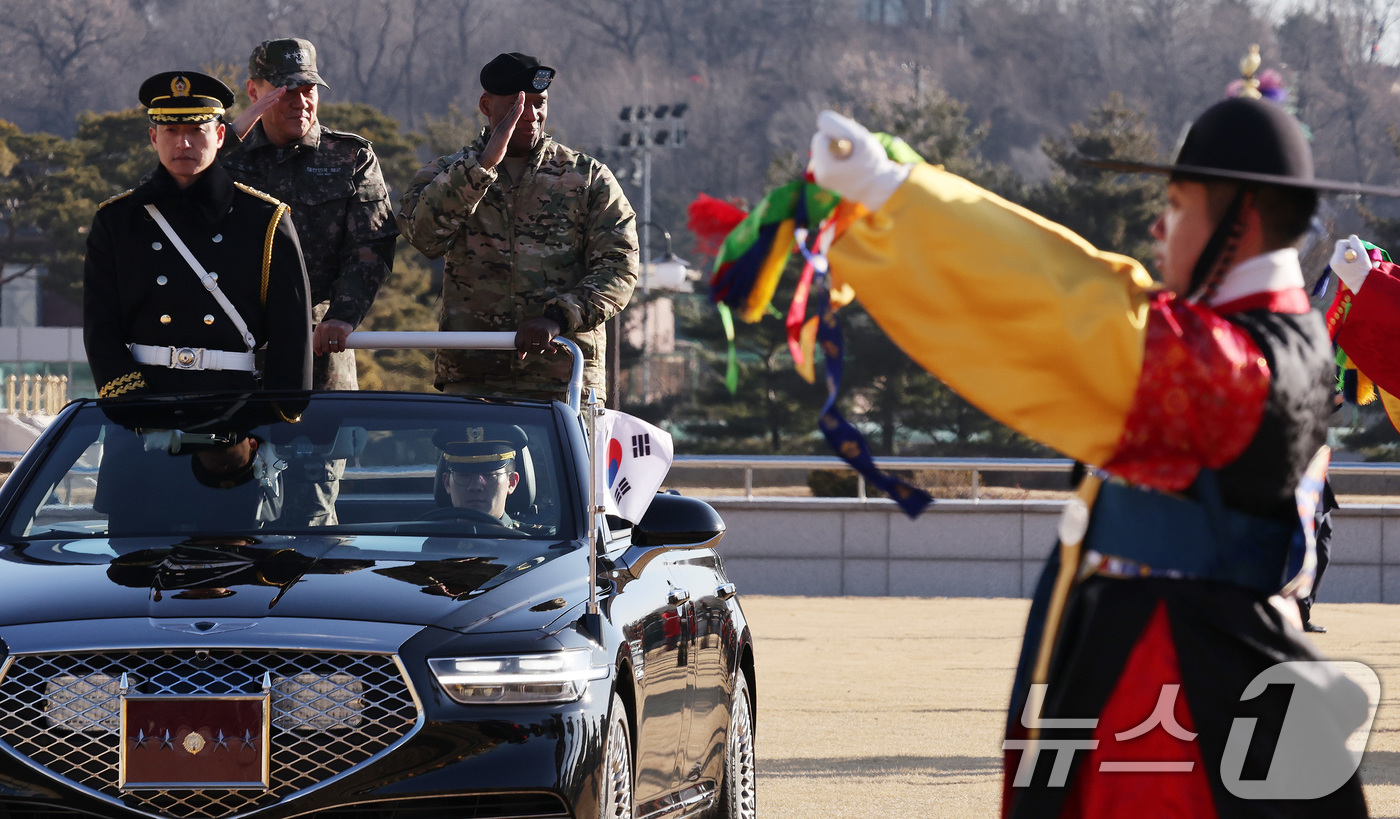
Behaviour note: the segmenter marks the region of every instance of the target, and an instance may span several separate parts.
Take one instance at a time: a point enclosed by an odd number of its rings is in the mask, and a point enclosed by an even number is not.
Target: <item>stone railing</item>
[[[19,376],[11,374],[6,380],[4,411],[18,415],[55,415],[68,401],[68,379],[66,375],[60,376],[25,375]]]

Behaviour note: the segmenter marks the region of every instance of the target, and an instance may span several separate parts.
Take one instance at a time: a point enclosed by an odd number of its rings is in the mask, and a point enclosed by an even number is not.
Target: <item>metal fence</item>
[[[879,466],[886,471],[903,473],[928,471],[971,472],[971,500],[981,500],[982,473],[1070,473],[1074,463],[1071,459],[1001,458],[937,458],[892,457],[878,459]],[[754,474],[756,470],[852,470],[846,462],[833,456],[790,457],[786,456],[677,456],[673,462],[673,470],[678,467],[720,470],[744,470],[744,500],[754,501]],[[1400,463],[1384,462],[1369,463],[1341,461],[1331,463],[1328,476],[1400,478]],[[857,473],[857,500],[869,500],[865,480]]]

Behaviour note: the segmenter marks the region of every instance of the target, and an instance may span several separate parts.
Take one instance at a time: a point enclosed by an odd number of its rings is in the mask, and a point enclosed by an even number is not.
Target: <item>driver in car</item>
[[[481,513],[495,519],[505,528],[516,529],[520,526],[505,513],[507,499],[520,483],[520,476],[516,470],[516,460],[521,444],[505,431],[487,427],[468,427],[461,437],[440,442],[445,467],[441,472],[441,479],[452,507]]]

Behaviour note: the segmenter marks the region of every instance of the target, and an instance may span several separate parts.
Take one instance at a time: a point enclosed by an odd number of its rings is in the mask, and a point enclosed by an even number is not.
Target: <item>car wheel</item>
[[[730,726],[727,738],[722,788],[718,802],[709,814],[710,819],[753,819],[757,816],[756,805],[756,773],[754,731],[751,696],[745,675],[741,671],[738,675],[733,698]]]
[[[634,785],[629,723],[622,699],[614,692],[611,704],[605,743],[598,815],[603,819],[634,819],[633,790]]]

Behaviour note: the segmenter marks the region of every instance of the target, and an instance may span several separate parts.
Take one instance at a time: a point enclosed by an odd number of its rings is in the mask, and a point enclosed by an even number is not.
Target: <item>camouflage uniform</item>
[[[391,272],[397,231],[382,174],[371,144],[360,136],[317,126],[304,138],[281,148],[270,142],[259,122],[241,143],[222,159],[231,177],[288,203],[299,237],[309,280],[314,322],[335,318],[357,328],[367,313],[379,289]],[[353,350],[314,357],[313,388],[358,389]]]
[[[558,144],[546,135],[531,155],[521,179],[508,188],[497,183],[497,169],[483,169],[478,162],[490,132],[484,131],[473,144],[422,169],[400,201],[399,225],[409,242],[431,259],[446,255],[440,322],[443,331],[513,331],[525,320],[545,315],[559,322],[563,333],[578,344],[585,358],[584,387],[606,393],[604,323],[623,309],[631,296],[637,275],[638,257],[635,214],[613,175],[600,161]],[[459,392],[464,381],[474,393],[564,398],[571,365],[568,354],[530,355],[522,362],[515,353],[438,350],[434,381],[438,388]]]

